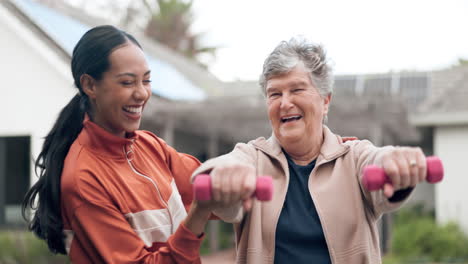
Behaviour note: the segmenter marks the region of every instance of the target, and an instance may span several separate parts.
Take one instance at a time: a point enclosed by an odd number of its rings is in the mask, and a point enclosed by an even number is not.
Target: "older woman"
[[[322,47],[302,39],[293,39],[280,43],[265,61],[260,82],[261,87],[266,97],[266,103],[273,133],[269,139],[259,138],[244,144],[237,144],[232,152],[206,162],[194,172],[193,176],[209,172],[212,178],[213,198],[228,207],[213,211],[222,219],[235,224],[238,263],[333,263],[360,264],[381,262],[378,234],[376,223],[383,213],[398,208],[411,192],[412,188],[426,177],[425,158],[420,148],[398,147],[389,146],[380,148],[368,141],[339,137],[323,124],[327,117],[332,94],[332,74]],[[386,184],[383,191],[369,192],[362,186],[361,177],[363,168],[370,164],[380,165],[391,179],[392,185]],[[272,175],[274,191],[272,202],[252,202],[251,196],[253,192],[257,175]],[[240,198],[244,206],[229,206]]]

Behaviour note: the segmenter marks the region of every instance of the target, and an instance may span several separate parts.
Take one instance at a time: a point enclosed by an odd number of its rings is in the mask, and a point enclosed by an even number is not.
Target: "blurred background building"
[[[60,1],[4,0],[0,4],[0,73],[2,77],[2,102],[0,111],[0,226],[23,225],[20,212],[20,204],[25,193],[35,179],[33,160],[38,155],[44,138],[60,111],[76,92],[70,72],[70,64],[72,49],[83,33],[93,26],[108,23]],[[392,72],[379,74],[341,75],[336,76],[334,93],[328,125],[338,134],[372,140],[377,145],[409,145],[422,147],[426,155],[436,155],[443,159],[446,173],[444,181],[438,185],[422,184],[418,186],[410,202],[423,204],[427,210],[435,210],[438,222],[456,221],[468,234],[468,199],[463,195],[468,183],[467,171],[463,168],[463,161],[468,155],[468,65],[462,64],[442,70],[421,72]],[[139,32],[135,20],[128,18],[120,26],[129,30],[142,44],[154,76],[152,85],[153,95],[145,110],[143,129],[150,130],[180,151],[192,154],[202,161],[230,151],[236,142],[245,142],[260,136],[268,137],[271,133],[266,111],[265,101],[257,83],[244,81],[228,82],[220,81],[190,55],[183,55],[170,45],[155,41],[151,31]],[[383,218],[382,243],[387,243],[391,219]],[[214,223],[211,227],[215,234],[218,227]],[[186,46],[193,47],[193,43],[188,41]],[[217,241],[216,234],[210,239]],[[216,243],[211,247],[216,250]]]

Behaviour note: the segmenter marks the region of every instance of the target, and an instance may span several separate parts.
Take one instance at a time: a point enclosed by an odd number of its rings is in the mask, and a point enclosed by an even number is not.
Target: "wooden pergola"
[[[144,124],[146,129],[160,131],[160,135],[170,144],[174,144],[174,130],[181,130],[196,136],[233,143],[242,142],[247,142],[260,136],[269,137],[271,133],[271,129],[267,114],[265,99],[262,95],[253,95],[249,96],[234,96],[212,97],[202,101],[192,102],[169,101],[154,96],[146,106]],[[363,97],[333,96],[327,125],[336,133],[345,136],[355,136],[361,139],[369,139],[377,145],[399,145],[406,144],[420,140],[417,130],[408,123],[406,108],[402,100],[396,97]],[[217,156],[217,150],[212,153]],[[217,144],[211,141],[210,145]]]

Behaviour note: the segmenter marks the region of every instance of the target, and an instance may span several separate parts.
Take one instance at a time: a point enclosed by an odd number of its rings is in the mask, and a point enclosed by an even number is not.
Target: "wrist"
[[[199,237],[202,235],[206,225],[207,221],[208,221],[211,214],[211,210],[207,207],[201,206],[196,202],[194,200],[191,207],[185,222],[185,226],[194,234]]]
[[[192,204],[190,212],[194,215],[193,216],[201,219],[205,219],[208,220],[212,212],[213,208],[212,208],[207,204],[200,204],[199,202],[195,201]]]

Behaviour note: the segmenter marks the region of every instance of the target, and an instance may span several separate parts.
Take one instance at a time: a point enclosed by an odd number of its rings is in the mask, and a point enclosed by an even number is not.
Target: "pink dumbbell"
[[[211,184],[211,179],[209,175],[205,174],[199,174],[195,179],[193,183],[193,189],[194,195],[196,200],[202,201],[206,201],[211,199],[212,195]],[[268,201],[272,199],[273,189],[272,178],[268,176],[261,176],[257,178],[256,185],[256,189],[254,195],[258,200],[263,201]]]
[[[364,168],[363,173],[363,183],[365,188],[370,191],[373,191],[381,189],[385,183],[391,183],[390,179],[388,178],[383,169],[375,165],[369,165]],[[435,183],[439,182],[443,179],[444,173],[442,162],[438,157],[434,156],[426,157],[427,169],[427,174],[426,181],[430,183]]]

